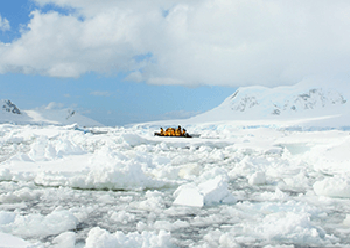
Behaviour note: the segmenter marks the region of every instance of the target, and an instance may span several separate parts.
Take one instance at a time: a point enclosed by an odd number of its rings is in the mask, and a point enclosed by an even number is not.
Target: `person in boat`
[[[181,126],[179,124],[178,127],[176,130],[175,135],[177,136],[181,136],[182,134]]]
[[[165,135],[165,133],[162,127],[160,130],[160,135],[163,136]]]
[[[175,129],[173,128],[169,128],[166,130],[166,134],[164,135],[169,136],[175,136]]]

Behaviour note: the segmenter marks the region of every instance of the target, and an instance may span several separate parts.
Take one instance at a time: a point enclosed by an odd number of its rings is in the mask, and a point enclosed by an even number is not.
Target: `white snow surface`
[[[349,243],[350,185],[349,152],[350,136],[347,130],[310,130],[304,131],[267,128],[243,129],[239,127],[212,125],[210,129],[192,125],[188,132],[204,134],[199,138],[189,139],[175,139],[153,136],[154,129],[137,126],[130,128],[102,128],[107,133],[96,135],[75,130],[74,126],[1,124],[0,128],[1,144],[0,165],[0,237],[6,239],[9,247],[200,247],[279,247],[285,245],[324,247],[345,247]]]
[[[189,120],[156,122],[114,128],[108,127],[94,128],[94,133],[89,133],[75,125],[54,125],[42,123],[38,125],[0,124],[0,247],[54,248],[165,247],[213,248],[222,247],[348,247],[350,240],[350,137],[346,122],[334,123],[328,114],[333,113],[347,121],[347,103],[346,96],[333,91],[308,91],[308,97],[298,91],[291,97],[279,95],[285,105],[277,115],[268,110],[268,96],[273,90],[255,88],[240,89],[235,97],[227,100],[215,110]],[[243,98],[239,95],[245,91],[244,97],[255,90],[260,94],[255,95],[258,105],[251,99],[246,114],[263,105],[266,112],[248,120],[231,118],[228,113],[244,116],[245,111],[231,109]],[[199,139],[165,138],[153,135],[160,126],[183,124],[190,134],[200,134]],[[308,109],[291,108],[294,97],[305,99]],[[229,120],[214,120],[220,110]]]

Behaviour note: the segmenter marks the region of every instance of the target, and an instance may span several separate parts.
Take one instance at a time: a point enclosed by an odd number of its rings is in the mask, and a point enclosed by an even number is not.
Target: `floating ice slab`
[[[204,199],[203,195],[199,192],[198,188],[194,185],[183,185],[185,186],[181,186],[175,191],[174,196],[175,194],[176,198],[174,202],[175,205],[181,205],[195,207],[203,207],[204,203]]]
[[[265,172],[261,171],[257,171],[249,178],[248,182],[252,185],[259,185],[266,184],[266,177]]]
[[[158,248],[167,248],[176,247],[169,242],[171,238],[170,233],[164,231],[160,231],[159,234],[152,232],[147,232],[145,231],[141,233],[135,232],[125,234],[121,232],[110,233],[105,230],[97,227],[91,229],[86,240],[85,248],[135,248],[139,247]]]
[[[327,178],[321,181],[318,181],[314,183],[314,190],[316,194],[320,196],[341,197],[350,197],[350,178],[348,177],[347,177],[336,176],[331,178]]]
[[[227,187],[228,186],[225,177],[221,176],[217,176],[215,179],[204,181],[206,182],[200,183],[197,187],[193,184],[185,185],[179,187],[174,193],[175,198],[174,204],[178,205],[201,207],[205,205],[210,205],[222,203],[234,203],[237,201],[235,197],[229,191]]]
[[[76,248],[76,233],[72,232],[66,232],[62,233],[53,240],[53,244],[52,248]]]
[[[56,210],[45,216],[39,213],[33,213],[26,216],[21,216],[12,212],[0,212],[1,219],[0,226],[0,231],[7,232],[25,237],[39,237],[45,235],[50,235],[59,234],[68,230],[76,228],[77,220],[70,212],[66,211],[56,211]]]
[[[0,231],[0,248],[30,248],[32,247],[30,243],[28,242],[26,242],[22,239],[11,235],[6,233],[1,233]]]

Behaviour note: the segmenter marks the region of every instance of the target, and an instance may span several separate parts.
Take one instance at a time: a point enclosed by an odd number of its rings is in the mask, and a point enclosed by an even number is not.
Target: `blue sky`
[[[38,75],[29,75],[21,74],[8,73],[0,75],[1,86],[0,99],[9,99],[15,103],[19,108],[28,109],[32,109],[48,105],[50,102],[63,103],[64,107],[76,109],[85,116],[90,117],[106,125],[122,125],[162,119],[187,118],[217,106],[235,90],[227,87],[205,87],[192,88],[181,86],[165,85],[167,86],[155,85],[150,85],[143,83],[124,82],[122,77],[106,77],[98,75],[95,73],[88,73],[76,79],[64,78],[65,79],[45,77]]]
[[[150,2],[142,0],[99,0],[18,0],[0,2],[0,98],[8,98],[23,109],[39,108],[55,101],[59,107],[71,108],[106,125],[118,125],[162,119],[187,118],[214,108],[239,87],[255,85],[269,87],[292,85],[300,82],[328,78],[331,86],[333,78],[348,81],[350,64],[350,35],[347,31],[350,25],[350,3],[346,1],[273,1],[259,0],[255,1],[195,0],[155,0]]]
[[[36,73],[32,74],[15,73],[7,72],[0,75],[0,82],[1,88],[0,99],[11,99],[19,108],[26,109],[39,108],[52,102],[63,103],[64,107],[77,109],[81,113],[106,125],[121,125],[162,119],[187,118],[206,111],[218,105],[227,97],[236,90],[231,87],[221,87],[213,86],[191,87],[171,85],[151,85],[144,82],[125,82],[125,73],[116,76],[102,75],[93,72],[82,75],[78,78],[59,78],[43,76]],[[17,0],[0,2],[0,15],[8,20],[11,27],[9,31],[0,32],[0,41],[10,43],[21,37],[20,29],[25,29],[30,20],[30,12],[39,8],[43,13],[54,10],[63,15],[69,15],[73,10],[55,6],[53,4],[41,6],[32,1]]]

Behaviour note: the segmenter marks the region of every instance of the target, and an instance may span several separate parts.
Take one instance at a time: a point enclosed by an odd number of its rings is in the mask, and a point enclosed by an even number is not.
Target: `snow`
[[[78,125],[90,127],[97,126],[103,126],[102,124],[94,120],[88,118],[79,113],[74,110],[70,109],[63,109],[41,108],[24,110],[20,110],[12,103],[7,103],[8,100],[2,100],[3,104],[4,104],[0,110],[0,123],[27,124],[37,124],[41,125],[45,124],[62,125],[78,124]],[[13,109],[19,110],[14,112]],[[19,114],[16,113],[19,112]]]
[[[341,123],[336,127],[322,126],[326,117],[307,113],[314,124],[303,126],[307,122],[303,116],[308,110],[303,109],[300,114],[283,112],[273,120],[269,115],[261,122],[262,117],[250,119],[218,121],[208,115],[198,123],[195,118],[181,121],[189,133],[201,134],[198,139],[166,139],[152,134],[161,126],[169,125],[168,121],[141,124],[124,127],[95,127],[96,135],[85,131],[80,124],[54,125],[50,122],[35,125],[7,123],[0,124],[0,235],[0,247],[54,248],[144,247],[347,247],[350,242],[350,177],[349,156],[350,136],[345,124]],[[261,105],[265,104],[272,93],[265,89],[255,88],[240,90],[236,98],[243,92],[256,95],[250,102],[254,109],[254,99]],[[333,99],[342,99],[332,91],[324,95],[326,105]],[[223,112],[223,106],[233,106],[230,98],[220,107]],[[323,109],[312,100],[317,111]],[[339,101],[339,106],[346,108],[346,103]],[[345,117],[347,113],[342,114],[343,109],[336,114]],[[266,92],[264,97],[257,97],[261,92]],[[282,93],[280,102],[287,98]],[[233,110],[225,107],[228,112]]]
[[[313,87],[309,85],[304,85],[300,84],[292,87],[278,87],[274,88],[256,87],[250,87],[240,88],[233,94],[229,97],[219,106],[207,112],[192,118],[192,121],[198,121],[203,120],[204,124],[209,121],[228,120],[272,120],[275,122],[279,120],[287,120],[289,121],[299,119],[298,121],[312,121],[312,118],[317,121],[338,118],[346,113],[349,108],[343,92],[330,88],[320,88],[320,86]]]
[[[117,232],[112,234],[103,229],[96,227],[90,230],[87,240],[85,248],[98,248],[111,247],[109,248],[118,247],[127,248],[142,247],[159,248],[163,248],[174,247],[174,245],[170,243],[170,233],[164,231],[160,231],[158,235],[154,233],[150,232],[145,232],[139,233],[137,232],[125,234],[121,232]]]
[[[349,198],[350,196],[350,180],[349,176],[341,176],[337,175],[331,178],[325,178],[324,180],[315,182],[314,187],[313,185],[316,194],[319,195],[334,197],[345,197]]]
[[[15,237],[9,234],[0,232],[0,238],[1,242],[0,244],[0,248],[27,248],[31,247],[31,246],[29,242],[25,242],[23,239]]]
[[[196,207],[202,207],[204,204],[204,197],[195,186],[191,185],[183,185],[185,186],[180,186],[174,193],[175,199],[174,204],[178,205],[182,205]]]
[[[242,129],[232,126],[212,126],[210,130],[192,125],[192,132],[205,133],[207,138],[187,139],[164,139],[152,135],[154,130],[137,126],[130,128],[102,128],[108,133],[95,135],[75,130],[75,126],[43,126],[2,124],[0,128],[1,139],[0,190],[0,234],[17,247],[212,247],[269,246],[311,244],[318,247],[344,246],[350,241],[344,228],[349,225],[350,175],[348,160],[349,132],[345,130],[302,131],[266,128]]]

